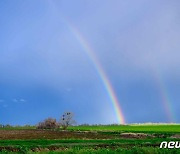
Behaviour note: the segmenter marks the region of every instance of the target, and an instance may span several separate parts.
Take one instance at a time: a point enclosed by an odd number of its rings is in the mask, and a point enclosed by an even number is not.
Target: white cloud
[[[22,102],[26,102],[26,100],[21,98],[19,101]]]
[[[13,102],[18,103],[24,103],[28,101],[22,98],[20,99],[13,98],[15,99],[12,99]]]

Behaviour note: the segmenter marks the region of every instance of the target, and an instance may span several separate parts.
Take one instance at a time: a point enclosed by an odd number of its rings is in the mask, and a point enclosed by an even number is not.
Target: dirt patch
[[[91,132],[75,131],[69,131],[51,130],[0,130],[0,140],[12,139],[25,139],[23,140],[30,139],[113,139],[117,137],[118,136],[107,134],[103,134],[95,132]]]
[[[174,135],[173,135],[169,138],[180,139],[180,134],[176,134]]]
[[[121,136],[119,137],[124,138],[129,138],[140,139],[144,139],[150,137],[155,137],[153,135],[141,133],[123,133],[119,135]]]

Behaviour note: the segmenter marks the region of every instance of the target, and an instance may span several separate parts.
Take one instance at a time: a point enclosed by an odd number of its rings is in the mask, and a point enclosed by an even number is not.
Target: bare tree
[[[76,123],[74,119],[73,121],[73,118],[74,116],[72,112],[65,112],[62,116],[60,120],[60,125],[65,131],[67,128],[67,127],[72,125]]]

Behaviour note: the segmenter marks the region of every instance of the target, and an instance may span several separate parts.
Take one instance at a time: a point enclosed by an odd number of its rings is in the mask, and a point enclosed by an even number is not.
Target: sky
[[[48,117],[51,117],[59,119],[64,112],[69,111],[74,113],[74,118],[78,124],[88,123],[91,124],[109,124],[118,123],[117,106],[114,106],[102,76],[97,68],[98,63],[112,88],[126,123],[144,123],[148,122],[159,123],[180,123],[180,46],[180,17],[179,0],[125,0],[37,0],[18,0],[14,1],[8,0],[0,0],[0,123],[4,124],[21,125],[30,124],[34,125]],[[87,54],[88,49],[91,54],[95,57],[97,64],[93,60],[93,56]]]

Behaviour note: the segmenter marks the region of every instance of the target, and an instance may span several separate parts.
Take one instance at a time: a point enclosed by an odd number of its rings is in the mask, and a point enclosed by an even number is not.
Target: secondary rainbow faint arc
[[[157,83],[159,90],[162,101],[162,104],[167,117],[169,122],[172,123],[176,121],[176,120],[173,110],[172,106],[171,106],[172,104],[169,99],[170,99],[168,95],[168,93],[166,89],[168,89],[164,86],[166,85],[163,82],[163,78],[162,80],[161,75],[158,70],[154,69],[153,73],[155,78],[155,80]]]
[[[86,52],[88,56],[91,60],[100,77],[101,78],[105,88],[106,89],[109,96],[111,100],[114,107],[115,111],[117,115],[118,122],[122,124],[125,124],[125,119],[117,97],[113,88],[110,81],[107,76],[103,68],[99,62],[99,61],[96,56],[93,49],[91,47],[88,43],[84,38],[80,32],[73,26],[69,26],[71,25],[69,23],[68,25],[75,36],[80,43],[83,47],[85,52]]]

